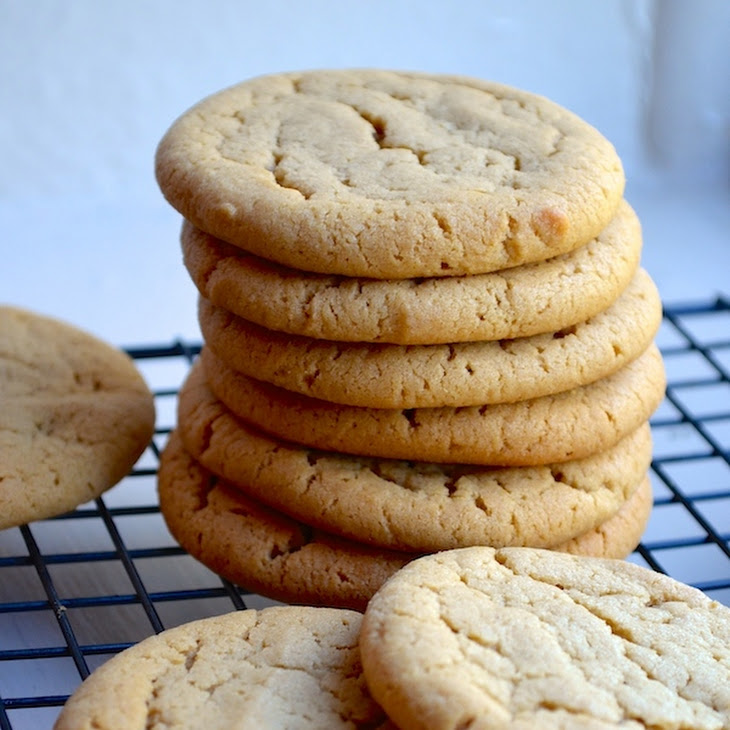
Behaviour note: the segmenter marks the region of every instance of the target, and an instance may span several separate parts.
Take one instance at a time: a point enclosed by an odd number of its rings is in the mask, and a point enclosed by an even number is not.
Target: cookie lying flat
[[[302,396],[243,376],[235,377],[233,388],[224,388],[220,379],[213,377],[209,382],[231,410],[269,434],[313,448],[384,458],[497,466],[526,466],[581,458],[609,448],[646,421],[658,406],[664,394],[664,373],[661,357],[654,344],[645,353],[613,375],[592,384],[554,395],[513,403],[461,408],[379,409],[344,406]],[[182,389],[180,397],[185,409],[195,404],[197,396],[190,395],[195,386],[188,382]]]
[[[304,395],[346,405],[373,408],[458,407],[520,401],[558,393],[607,377],[642,354],[653,340],[662,318],[661,300],[651,277],[641,269],[618,300],[603,312],[588,320],[561,331],[519,339],[489,342],[410,346],[364,343],[338,343],[295,336],[261,328],[201,299],[199,305],[201,330],[208,345],[220,361],[217,366],[209,357],[207,370],[211,379],[214,371],[231,369]]]
[[[361,629],[360,646],[364,671],[371,693],[399,726],[413,729],[600,728],[730,728],[730,610],[698,591],[652,571],[624,562],[572,556],[542,550],[470,548],[433,555],[410,563],[379,590],[368,606]]]
[[[196,227],[252,253],[301,270],[381,279],[483,273],[552,257],[579,247],[598,235],[614,216],[623,194],[624,174],[615,149],[599,132],[573,114],[542,97],[494,83],[461,77],[367,70],[334,70],[273,75],[252,79],[208,97],[177,119],[160,143],[156,155],[156,178],[168,202]]]
[[[200,465],[185,451],[178,435],[174,431],[162,454],[158,478],[158,485],[161,511],[172,534],[185,550],[216,573],[247,589],[277,600],[293,603],[331,606],[363,610],[369,599],[382,583],[414,556],[346,540],[296,521],[253,500]]]
[[[611,449],[584,459],[554,465],[509,469],[483,468],[404,461],[376,460],[308,449],[263,435],[236,418],[212,396],[199,370],[193,370],[182,390],[179,403],[178,426],[187,451],[204,466],[257,499],[304,522],[351,539],[395,549],[421,552],[473,544],[528,544],[552,547],[595,527],[617,511],[646,475],[651,456],[651,439],[646,423]]]
[[[61,514],[97,497],[124,477],[147,446],[153,432],[155,415],[153,397],[133,362],[126,354],[73,327],[50,318],[12,307],[0,307],[0,496],[0,529]]]
[[[415,554],[370,547],[362,543],[337,537],[295,520],[248,497],[241,490],[217,477],[193,460],[181,445],[179,438],[174,432],[163,453],[158,480],[161,510],[171,533],[186,551],[216,573],[245,588],[270,598],[290,603],[331,606],[363,610],[376,590],[401,567],[414,558]],[[647,477],[616,513],[595,528],[552,548],[575,554],[624,558],[638,545],[650,513],[652,500],[651,486]]]
[[[205,729],[254,728],[282,730],[379,728],[386,720],[384,712],[370,698],[362,676],[357,640],[362,614],[344,609],[311,608],[290,606],[238,611],[192,622],[161,632],[118,654],[92,673],[66,704],[55,726],[56,730],[91,728],[98,730],[125,730],[162,727],[196,730]]]
[[[482,275],[385,281],[372,279],[317,275],[285,268],[225,243],[184,222],[181,239],[185,265],[202,296],[217,306],[266,328],[324,340],[413,344],[430,344],[497,340],[558,331],[584,321],[605,310],[623,292],[637,269],[641,248],[641,233],[637,216],[624,200],[615,216],[597,238],[573,252],[549,260]]]

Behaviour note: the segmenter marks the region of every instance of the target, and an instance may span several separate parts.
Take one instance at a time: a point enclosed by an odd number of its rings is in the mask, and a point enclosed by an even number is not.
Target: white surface
[[[728,289],[730,210],[727,184],[730,156],[727,151],[730,53],[725,43],[730,17],[727,0],[635,0],[473,1],[446,5],[435,0],[326,3],[163,0],[116,3],[87,0],[0,0],[0,223],[3,257],[0,269],[0,300],[56,315],[120,345],[164,341],[177,336],[197,337],[194,290],[181,265],[178,241],[179,220],[157,191],[151,167],[156,144],[173,119],[204,95],[252,75],[295,68],[374,66],[456,72],[501,80],[553,98],[592,122],[615,144],[624,162],[629,182],[627,193],[645,227],[645,265],[656,279],[666,302],[710,297]]]

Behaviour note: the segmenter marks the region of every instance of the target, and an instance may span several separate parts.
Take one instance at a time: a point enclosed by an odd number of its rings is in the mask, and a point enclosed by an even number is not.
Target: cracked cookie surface
[[[242,490],[204,468],[186,452],[177,433],[173,433],[162,455],[159,476],[160,507],[168,528],[184,549],[213,571],[238,585],[272,599],[298,604],[319,605],[364,610],[369,600],[385,581],[418,554],[390,550],[339,537],[292,518],[246,495]],[[573,554],[625,558],[639,542],[651,510],[652,489],[646,476],[642,483],[617,512],[594,528],[551,548]]]
[[[286,606],[244,610],[190,622],[155,635],[113,657],[93,673],[70,698],[59,717],[54,730],[183,730],[245,728],[280,730],[385,730],[386,716],[369,695],[363,679],[357,642],[362,615],[351,610]]]
[[[304,271],[381,278],[398,278],[485,273],[569,252],[593,239],[611,220],[623,195],[624,175],[616,150],[598,131],[570,112],[543,97],[494,83],[464,77],[370,70],[334,70],[271,75],[252,79],[208,97],[184,114],[168,130],[156,150],[156,176],[162,192],[173,207],[198,228],[255,254]]]
[[[730,728],[730,610],[698,591],[653,571],[622,561],[594,559],[525,548],[470,548],[433,555],[410,563],[378,591],[366,610],[359,642],[366,679],[374,696],[397,724],[414,730],[540,728],[563,730],[623,728],[627,730],[692,728],[698,730]]]
[[[577,555],[617,559],[625,559],[637,548],[646,529],[653,507],[653,491],[648,471],[642,482],[615,514],[591,530],[552,549]]]
[[[174,431],[162,454],[158,479],[160,509],[171,532],[185,550],[216,573],[239,585],[273,599],[287,602],[364,610],[368,600],[386,579],[414,556],[347,540],[297,521],[258,502],[200,465],[185,450],[178,434]]]
[[[367,458],[314,450],[267,436],[234,416],[211,394],[200,371],[194,369],[180,394],[178,429],[188,452],[205,467],[249,495],[308,524],[354,540],[400,550],[420,552],[474,544],[529,544],[551,547],[590,530],[616,512],[644,478],[651,458],[651,438],[646,422],[612,448],[581,460],[524,468],[505,469]]]
[[[60,514],[97,497],[124,477],[146,447],[153,433],[155,414],[152,394],[131,359],[123,352],[74,327],[51,318],[13,307],[0,307],[0,513],[0,529]]]
[[[231,409],[264,433],[314,448],[393,459],[499,466],[528,466],[581,458],[609,448],[646,421],[661,403],[665,387],[663,362],[657,347],[653,343],[642,355],[612,375],[593,383],[553,395],[513,403],[451,408],[377,409],[336,404],[303,396],[248,378],[236,378],[236,389],[225,394]],[[195,369],[180,390],[180,407],[188,411],[196,406],[202,376]]]
[[[199,299],[199,322],[210,353],[206,361],[208,377],[231,380],[236,371],[310,397],[351,406],[390,409],[476,406],[514,402],[555,394],[608,377],[643,353],[655,337],[662,317],[661,300],[653,282],[645,270],[639,270],[623,294],[607,309],[588,320],[557,331],[513,340],[411,346],[365,343],[342,343],[301,337],[265,329]]]
[[[396,280],[382,280],[313,274],[282,267],[212,237],[185,221],[181,237],[184,263],[202,296],[218,306],[266,328],[313,338],[338,341],[379,342],[408,345],[495,340],[520,337],[561,330],[602,312],[623,292],[638,267],[642,241],[639,220],[624,200],[612,220],[597,238],[576,250],[552,259],[482,275]]]

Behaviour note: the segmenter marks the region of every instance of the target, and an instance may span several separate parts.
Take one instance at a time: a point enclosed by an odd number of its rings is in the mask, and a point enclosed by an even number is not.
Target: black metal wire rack
[[[175,421],[177,388],[199,350],[199,345],[175,342],[168,346],[127,348],[152,387],[156,398],[158,425],[153,441],[129,476],[100,499],[63,516],[0,532],[0,730],[37,730],[51,727],[63,703],[83,678],[112,655],[150,635],[183,622],[246,607],[260,607],[271,602],[224,581],[188,556],[169,535],[157,506],[155,478],[159,454]],[[665,400],[652,419],[655,449],[652,471],[655,507],[643,541],[630,559],[695,586],[722,603],[730,605],[730,301],[722,298],[710,303],[666,308],[657,341],[664,356],[669,383]]]

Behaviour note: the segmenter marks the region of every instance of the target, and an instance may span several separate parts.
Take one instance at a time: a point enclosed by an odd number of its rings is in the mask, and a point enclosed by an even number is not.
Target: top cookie
[[[572,113],[545,98],[498,84],[464,77],[366,70],[338,70],[291,73],[255,78],[206,98],[178,119],[163,137],[156,154],[156,178],[169,203],[198,228],[259,256],[305,271],[377,278],[398,278],[485,273],[555,256],[575,249],[595,237],[611,220],[623,195],[624,173],[615,149],[598,131]]]
[[[152,394],[131,359],[124,353],[88,334],[59,321],[12,307],[0,307],[0,529],[60,514],[97,497],[124,477],[147,446],[154,430],[155,412]]]
[[[390,579],[369,602],[359,638],[364,674],[373,695],[399,727],[434,730],[460,728],[502,730],[506,728],[601,729],[688,728],[710,730],[730,727],[730,610],[692,588],[650,570],[621,561],[580,557],[527,548],[469,548],[432,555],[412,562]]]

